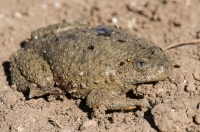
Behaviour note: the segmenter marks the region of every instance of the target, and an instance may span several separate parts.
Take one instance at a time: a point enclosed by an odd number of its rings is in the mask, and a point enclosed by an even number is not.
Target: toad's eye
[[[137,67],[140,68],[144,68],[146,65],[145,61],[138,61],[137,63]]]
[[[147,64],[144,60],[140,60],[136,62],[136,65],[137,69],[142,70],[144,70],[146,68]]]

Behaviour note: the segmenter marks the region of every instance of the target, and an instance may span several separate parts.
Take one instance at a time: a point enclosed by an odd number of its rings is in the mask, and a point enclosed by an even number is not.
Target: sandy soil
[[[71,22],[90,17],[93,21],[93,25],[106,24],[115,24],[124,28],[133,33],[151,40],[161,47],[165,47],[173,43],[190,41],[200,38],[200,0],[175,0],[177,1],[167,0],[111,0],[113,1],[103,0],[99,1],[95,0],[72,0],[74,1],[59,0],[55,1],[51,0],[0,0],[0,87],[0,132],[48,132],[69,132],[80,131],[84,132],[95,131],[122,132],[127,131],[136,132],[160,132],[173,131],[181,132],[185,131],[190,132],[195,132],[200,131],[200,44],[179,46],[166,51],[167,55],[181,63],[181,67],[175,69],[170,79],[166,79],[153,84],[143,84],[139,86],[132,92],[127,95],[129,97],[142,97],[148,99],[153,108],[145,112],[139,110],[135,110],[126,112],[120,111],[107,111],[102,107],[93,110],[85,106],[85,100],[75,99],[68,97],[64,97],[56,99],[51,96],[42,98],[27,100],[23,94],[10,88],[10,74],[9,70],[10,62],[9,57],[16,51],[20,49],[26,39],[30,37],[30,33],[37,28],[64,21]]]

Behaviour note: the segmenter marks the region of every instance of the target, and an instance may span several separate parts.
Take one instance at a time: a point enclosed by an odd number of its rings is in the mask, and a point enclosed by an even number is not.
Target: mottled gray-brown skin
[[[29,98],[38,97],[47,94],[51,94],[56,92],[60,93],[69,93],[73,96],[79,98],[86,98],[86,102],[89,107],[94,108],[100,105],[105,105],[107,109],[122,109],[126,110],[135,108],[136,106],[149,107],[148,103],[143,100],[130,99],[122,98],[122,95],[135,88],[136,84],[156,81],[164,79],[170,75],[174,66],[172,62],[165,56],[161,48],[154,45],[154,43],[148,40],[132,35],[126,31],[113,26],[99,26],[92,28],[86,24],[77,22],[72,24],[68,23],[63,23],[54,25],[39,29],[33,32],[30,39],[26,44],[24,48],[11,56],[11,71],[12,83],[17,85],[17,89],[25,93],[29,92]]]

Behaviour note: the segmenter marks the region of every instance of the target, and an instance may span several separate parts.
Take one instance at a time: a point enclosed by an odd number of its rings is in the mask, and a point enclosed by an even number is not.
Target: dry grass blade
[[[168,46],[163,48],[164,51],[178,46],[185,45],[198,44],[200,44],[200,39],[196,39],[191,41],[186,42],[182,42],[176,43],[169,45]]]

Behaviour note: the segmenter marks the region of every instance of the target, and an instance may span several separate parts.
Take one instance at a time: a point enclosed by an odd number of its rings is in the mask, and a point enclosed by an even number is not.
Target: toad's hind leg
[[[91,108],[95,108],[101,105],[104,105],[107,109],[112,110],[130,110],[134,109],[138,106],[140,106],[146,108],[150,108],[150,106],[148,102],[146,102],[143,100],[129,99],[123,98],[114,91],[108,90],[110,89],[98,88],[100,89],[95,89],[91,91],[91,92],[87,97],[86,101],[87,105]]]
[[[15,84],[16,84],[18,90],[23,92],[25,93],[29,92],[29,98],[31,98],[41,96],[47,93],[53,85],[53,75],[48,64],[47,63],[44,59],[34,52],[30,50],[26,51],[22,49],[21,49],[11,57],[11,73],[12,83]]]

